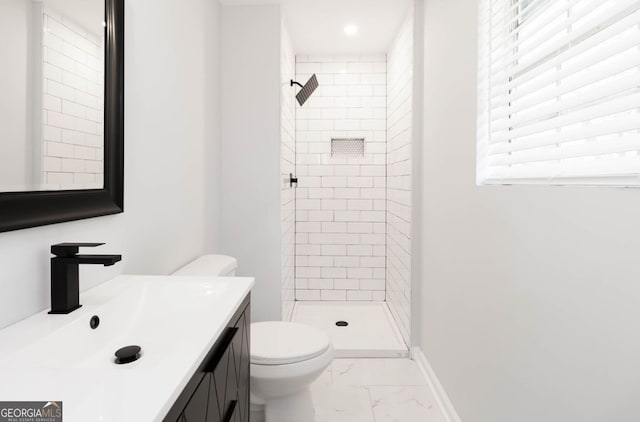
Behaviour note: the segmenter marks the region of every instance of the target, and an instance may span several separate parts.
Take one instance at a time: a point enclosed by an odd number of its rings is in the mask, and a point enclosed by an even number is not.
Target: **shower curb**
[[[444,418],[446,422],[462,422],[447,394],[432,368],[428,361],[426,356],[420,347],[412,347],[411,352],[411,357],[418,365],[427,382],[427,385],[436,399],[436,404]]]

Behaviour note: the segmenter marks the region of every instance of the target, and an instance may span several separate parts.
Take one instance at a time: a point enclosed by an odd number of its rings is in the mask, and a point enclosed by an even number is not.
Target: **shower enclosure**
[[[409,15],[386,54],[355,56],[318,56],[294,55],[285,27],[282,32],[282,163],[283,189],[282,215],[283,287],[284,318],[317,326],[330,332],[338,357],[407,357],[410,343],[411,253],[411,215],[413,71],[413,16]],[[288,83],[291,79],[306,81],[315,74],[319,86],[301,107],[295,101],[296,90]],[[297,176],[297,186],[289,187],[290,175]]]

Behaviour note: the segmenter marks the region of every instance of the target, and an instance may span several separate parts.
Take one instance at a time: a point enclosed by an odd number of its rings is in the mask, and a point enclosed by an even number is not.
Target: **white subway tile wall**
[[[412,13],[405,21],[389,52],[388,61],[388,108],[387,179],[387,208],[386,217],[387,221],[386,288],[386,301],[398,325],[406,343],[410,345],[411,285],[411,221],[412,135],[413,45],[414,33]]]
[[[360,57],[320,57],[296,56],[296,79],[304,84],[313,73],[317,75],[320,86],[303,107],[296,105],[296,150],[299,185],[296,194],[296,272],[295,283],[297,300],[358,301],[385,301],[385,276],[387,113],[387,73],[386,56]],[[364,138],[364,154],[331,154],[331,138]]]
[[[290,320],[295,302],[295,211],[295,190],[290,187],[289,178],[290,174],[295,174],[295,98],[289,81],[295,77],[295,57],[290,37],[286,27],[282,22],[281,37],[281,160],[281,216],[282,222],[281,227],[282,233],[281,242],[282,256],[281,260],[282,306],[282,318],[286,321]]]
[[[103,72],[104,53],[102,40],[50,8],[45,8],[43,14],[43,29],[42,40],[43,60],[42,134],[43,138],[42,183],[48,188],[103,188]]]

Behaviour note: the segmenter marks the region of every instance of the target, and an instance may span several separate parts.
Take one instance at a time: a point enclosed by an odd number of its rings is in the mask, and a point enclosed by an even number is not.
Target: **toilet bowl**
[[[288,322],[270,321],[251,324],[251,384],[252,422],[297,422],[314,420],[314,413],[309,386],[326,369],[333,359],[333,350],[328,335],[322,331],[306,325]]]
[[[309,387],[312,382],[320,376],[333,360],[333,349],[328,335],[319,329],[298,323],[279,321],[251,323],[250,356],[250,382],[251,422],[313,422],[315,418]],[[230,277],[235,276],[237,262],[235,258],[221,255],[204,255],[177,271],[172,275],[187,276]]]

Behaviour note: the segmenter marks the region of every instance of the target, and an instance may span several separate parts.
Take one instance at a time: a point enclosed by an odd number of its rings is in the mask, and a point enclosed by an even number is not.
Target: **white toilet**
[[[314,413],[309,386],[326,369],[333,359],[333,349],[327,334],[313,327],[297,323],[278,321],[251,323],[250,362],[251,422],[314,422]],[[204,255],[177,271],[172,275],[187,276],[234,277],[238,261],[232,257],[220,255]]]

